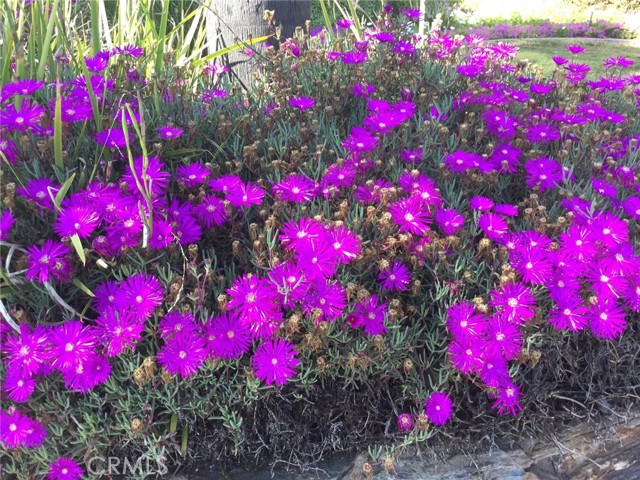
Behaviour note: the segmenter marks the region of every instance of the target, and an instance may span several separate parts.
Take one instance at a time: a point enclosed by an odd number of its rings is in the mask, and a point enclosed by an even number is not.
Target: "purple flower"
[[[133,171],[130,165],[127,165],[121,179],[128,183],[129,191],[140,194],[138,184],[139,183],[142,189],[149,192],[153,195],[157,195],[162,194],[168,185],[170,177],[170,173],[163,170],[164,165],[160,158],[151,156],[146,158],[146,163],[144,157],[137,157],[133,158]]]
[[[30,375],[26,374],[19,368],[9,368],[6,372],[4,382],[4,391],[7,392],[7,397],[13,401],[19,403],[27,401],[35,389],[36,383],[34,379]]]
[[[197,331],[197,327],[195,323],[195,317],[190,312],[184,312],[172,311],[164,316],[159,323],[158,331],[164,339],[177,335],[191,334]]]
[[[194,163],[190,165],[180,165],[176,170],[176,178],[187,187],[198,187],[206,182],[207,178],[211,175],[211,171],[204,165],[200,163]]]
[[[336,281],[332,280],[318,280],[315,284],[304,298],[302,304],[303,311],[314,319],[316,323],[323,321],[333,321],[343,316],[344,310],[347,304],[346,293],[344,287]]]
[[[555,188],[556,184],[562,182],[563,176],[562,166],[557,161],[544,157],[539,157],[528,160],[525,165],[525,170],[527,175],[526,180],[526,184],[529,188],[533,188],[539,184],[540,188],[540,192],[544,192],[545,190]]]
[[[505,239],[509,232],[509,227],[505,220],[497,214],[489,212],[485,212],[478,217],[478,226],[490,240],[500,243]]]
[[[571,53],[575,55],[585,52],[586,50],[582,45],[574,44],[570,45],[566,45],[565,48]]]
[[[487,322],[484,316],[475,312],[475,304],[465,301],[451,306],[447,310],[447,328],[452,334],[454,338],[463,342],[477,340],[481,338],[488,326]]]
[[[15,164],[18,155],[18,151],[16,145],[12,140],[5,138],[0,137],[0,159],[6,159],[10,164]]]
[[[87,393],[98,385],[106,382],[111,373],[111,366],[108,360],[102,356],[93,354],[88,356],[75,366],[62,371],[62,377],[67,388],[71,390],[83,393]]]
[[[157,131],[160,137],[164,139],[168,139],[170,140],[178,138],[182,135],[183,131],[181,128],[169,125],[165,125],[167,126],[158,127]]]
[[[379,143],[379,138],[372,134],[367,129],[360,127],[353,127],[349,136],[343,141],[342,146],[346,151],[361,153],[370,152],[376,149]]]
[[[625,57],[620,56],[616,57],[608,57],[603,61],[603,65],[605,69],[609,69],[619,67],[622,69],[626,69],[633,65],[634,61]]]
[[[470,199],[469,203],[470,209],[478,211],[485,211],[490,210],[494,206],[494,202],[490,199],[486,197],[480,196],[475,196]]]
[[[110,56],[110,52],[106,51],[100,51],[93,57],[89,57],[85,58],[85,62],[87,69],[91,72],[97,73],[103,71],[108,67],[108,63]]]
[[[194,210],[196,215],[200,221],[206,228],[210,228],[214,226],[221,226],[229,219],[223,201],[214,195],[207,195],[202,200],[202,202],[196,205]]]
[[[408,55],[412,54],[416,52],[416,48],[414,44],[409,41],[405,40],[399,40],[394,43],[392,48],[389,53],[395,53],[404,55]]]
[[[295,253],[295,257],[298,264],[308,278],[312,280],[316,279],[320,280],[334,275],[337,269],[339,262],[338,255],[334,247],[326,241],[311,243],[309,242],[300,244]]]
[[[42,444],[47,435],[40,423],[21,413],[14,407],[10,407],[6,410],[0,410],[0,442],[6,449],[14,449],[23,446],[27,448],[31,448],[36,447]]]
[[[241,178],[235,175],[226,175],[221,177],[215,178],[210,180],[209,185],[211,189],[215,192],[222,193],[226,195],[231,191],[239,188],[242,183]]]
[[[23,188],[19,188],[16,190],[17,194],[23,197],[27,200],[36,203],[40,208],[53,209],[53,202],[52,198],[56,195],[60,188],[60,187],[51,180],[46,178],[41,178],[37,179],[31,179],[26,182]]]
[[[131,57],[141,57],[144,55],[144,51],[142,47],[137,46],[128,44],[123,45],[122,47],[116,46],[112,49],[111,55],[115,55],[120,54],[127,55]]]
[[[24,376],[30,377],[39,373],[48,357],[48,350],[49,346],[48,331],[41,327],[37,327],[33,330],[25,324],[21,324],[19,333],[14,332],[5,339],[2,339],[1,350],[5,355],[4,360],[8,369],[13,370],[17,370]]]
[[[152,227],[152,232],[149,238],[149,247],[153,249],[160,250],[164,249],[170,245],[174,241],[173,228],[173,223],[160,219],[154,219]]]
[[[381,272],[378,278],[382,283],[382,288],[391,291],[406,291],[411,280],[410,270],[401,262],[396,259],[389,267]]]
[[[428,231],[431,220],[431,213],[419,196],[411,196],[397,201],[390,205],[389,211],[395,224],[399,226],[399,230],[420,235],[422,235]]]
[[[0,218],[0,240],[4,240],[8,239],[10,235],[10,231],[15,221],[15,217],[12,214],[10,210],[5,210]]]
[[[74,202],[65,207],[58,216],[54,225],[54,230],[62,237],[69,237],[76,234],[81,238],[88,238],[91,234],[100,224],[100,217],[93,207],[86,205],[78,204]]]
[[[480,342],[476,340],[472,341],[465,339],[459,339],[449,343],[448,351],[453,367],[462,373],[473,373],[478,371],[482,365],[482,353],[485,346],[484,342]]]
[[[158,363],[164,367],[168,372],[175,375],[179,375],[183,378],[187,378],[195,374],[203,364],[207,357],[207,351],[203,340],[198,336],[192,332],[187,332],[183,334],[175,335],[167,340],[157,354]]]
[[[316,104],[316,100],[310,97],[304,97],[291,97],[289,100],[289,104],[295,108],[300,110],[304,110],[312,108]]]
[[[397,422],[398,431],[405,432],[411,431],[414,427],[415,423],[411,415],[407,413],[403,413],[398,415]]]
[[[122,148],[126,147],[127,143],[124,131],[120,128],[114,128],[110,129],[106,129],[96,134],[94,138],[97,144],[105,147],[112,148]],[[129,138],[131,139],[133,133],[129,131]]]
[[[356,97],[363,98],[369,98],[376,90],[374,85],[370,84],[359,83],[354,86],[351,91]]]
[[[262,343],[251,358],[251,364],[257,377],[268,385],[275,383],[278,387],[287,383],[289,379],[295,375],[300,362],[296,357],[297,351],[292,343],[284,339],[274,339]]]
[[[336,21],[336,25],[340,28],[347,29],[351,27],[354,23],[353,20],[346,18],[341,18],[343,19],[339,19]]]
[[[589,327],[596,337],[604,339],[614,339],[618,337],[624,332],[627,323],[624,310],[613,300],[600,300],[587,312],[587,317],[589,321]]]
[[[624,212],[632,218],[636,220],[640,220],[640,196],[629,196],[623,203],[623,208]]]
[[[513,360],[518,356],[523,344],[522,336],[517,325],[501,319],[500,317],[494,317],[489,319],[489,326],[485,333],[486,337],[486,344],[484,354],[488,356],[501,355],[507,360]]]
[[[40,283],[44,283],[48,281],[52,278],[58,281],[65,281],[70,278],[71,268],[67,256],[71,252],[63,243],[52,240],[47,240],[41,245],[28,247],[26,255],[28,268],[26,274],[27,279],[32,280],[36,280]]]
[[[262,203],[265,193],[264,189],[258,185],[248,182],[239,184],[237,187],[230,190],[226,198],[232,206],[239,208],[242,207],[247,208],[253,205],[259,205]]]
[[[94,351],[97,344],[97,339],[94,331],[92,327],[86,327],[79,321],[67,321],[53,328],[49,334],[51,366],[62,372],[75,369],[94,355]]]
[[[162,303],[163,299],[163,290],[159,281],[153,276],[142,273],[136,273],[122,282],[116,302],[117,308],[125,308],[130,307],[135,315],[146,318],[150,317],[153,313],[154,309]]]
[[[303,175],[297,174],[292,174],[284,180],[274,185],[272,188],[273,193],[282,200],[289,201],[296,203],[303,203],[311,201],[317,195],[318,187],[318,183]]]
[[[325,227],[319,222],[313,218],[301,217],[297,221],[293,220],[288,221],[282,226],[280,234],[280,241],[285,249],[292,250],[297,250],[304,244],[317,242],[325,238],[326,232]]]
[[[549,323],[559,330],[564,331],[568,330],[574,332],[582,330],[588,324],[588,316],[589,310],[581,304],[578,299],[567,297],[562,297],[562,303],[558,305],[558,308],[549,311]]]
[[[423,154],[422,149],[406,149],[399,155],[405,162],[413,164],[415,163],[419,163],[422,159]]]
[[[96,325],[95,332],[97,337],[104,346],[104,350],[107,356],[112,357],[119,355],[128,348],[135,349],[135,343],[141,340],[141,335],[145,327],[145,323],[142,318],[137,318],[128,310],[117,310],[109,308],[100,315],[95,321]]]
[[[560,132],[555,126],[548,124],[542,124],[540,125],[536,125],[529,127],[526,131],[525,136],[528,141],[533,143],[540,142],[544,142],[548,144],[552,141],[560,139]]]
[[[81,480],[84,474],[84,470],[72,459],[67,457],[61,457],[51,463],[46,477],[50,480]]]
[[[61,118],[63,122],[70,123],[90,120],[92,117],[92,107],[90,103],[78,102],[77,100],[72,98],[73,99],[62,99],[61,106]]]
[[[425,412],[430,422],[437,426],[443,426],[450,420],[453,410],[453,404],[450,398],[447,394],[440,392],[433,392],[425,403]]]
[[[12,83],[6,84],[2,90],[2,95],[3,99],[8,98],[14,95],[20,95],[25,96],[30,95],[35,92],[41,89],[44,85],[44,81],[38,81],[31,79],[24,79]]]
[[[498,290],[492,290],[490,294],[492,298],[490,305],[495,308],[498,316],[505,321],[519,325],[533,318],[535,314],[535,298],[528,287],[520,283],[507,283]]]
[[[359,64],[364,62],[368,59],[367,52],[361,52],[357,50],[352,50],[354,51],[349,51],[344,53],[340,56],[341,60],[344,64]]]
[[[497,399],[492,406],[493,409],[498,409],[499,414],[511,413],[514,417],[518,411],[523,410],[519,403],[519,399],[521,395],[519,387],[510,382],[506,384],[499,386],[497,393],[489,395],[492,397]]]
[[[223,313],[212,319],[210,324],[207,329],[207,333],[209,337],[210,350],[218,357],[228,360],[242,357],[249,349],[252,335],[250,331],[247,327],[235,314]]]
[[[494,212],[500,215],[510,217],[516,217],[519,213],[517,205],[505,204],[496,204],[494,207]]]
[[[14,104],[7,105],[4,110],[0,110],[0,123],[7,131],[19,131],[25,134],[29,130],[40,125],[40,121],[45,112],[43,108],[37,105],[32,105],[30,99],[22,99],[18,110]]]
[[[347,264],[360,255],[362,249],[360,240],[357,235],[352,232],[344,226],[339,226],[330,230],[328,240],[333,248],[338,259],[342,264]]]
[[[282,313],[279,303],[279,296],[277,290],[272,283],[265,279],[261,279],[254,275],[245,275],[236,278],[232,286],[227,292],[231,298],[227,305],[229,309],[234,309],[240,316],[245,321],[252,326],[252,332],[261,336],[273,331],[282,319]]]
[[[384,334],[386,331],[385,321],[387,317],[388,304],[380,301],[376,295],[370,295],[368,299],[364,299],[357,303],[353,313],[347,317],[351,328],[357,328],[362,327],[365,333],[371,336]]]

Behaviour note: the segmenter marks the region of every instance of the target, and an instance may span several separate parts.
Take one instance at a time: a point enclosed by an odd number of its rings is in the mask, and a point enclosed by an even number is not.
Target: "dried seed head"
[[[413,363],[411,359],[406,359],[403,363],[402,367],[405,374],[406,375],[408,375],[414,372],[415,368]]]
[[[170,385],[173,381],[173,376],[168,371],[163,368],[160,375],[161,379],[165,385]]]
[[[416,422],[416,424],[419,430],[425,430],[428,426],[429,422],[427,417],[425,413],[421,412],[417,417]]]
[[[136,434],[143,430],[143,423],[140,419],[136,418],[131,421],[130,426],[132,433]]]
[[[373,475],[373,468],[371,464],[367,462],[365,463],[364,463],[362,467],[364,475],[367,477],[365,478],[371,478]]]
[[[421,289],[421,282],[420,280],[416,280],[412,282],[412,288],[411,292],[414,296],[419,294]]]
[[[326,361],[323,357],[319,357],[316,360],[317,373],[322,374],[325,372],[326,366]]]
[[[384,350],[385,345],[384,341],[384,337],[381,335],[375,335],[373,338],[373,343],[375,348],[380,352]]]
[[[228,296],[225,294],[219,294],[217,298],[217,304],[221,311],[226,311],[226,306],[228,302]]]
[[[395,471],[395,460],[393,456],[386,456],[383,462],[383,466],[384,470],[388,473],[392,471]]]

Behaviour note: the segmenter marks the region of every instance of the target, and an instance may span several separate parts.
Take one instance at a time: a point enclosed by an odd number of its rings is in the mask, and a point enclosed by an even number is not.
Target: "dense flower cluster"
[[[593,22],[569,22],[565,23],[547,22],[524,24],[499,23],[489,26],[477,26],[467,29],[467,34],[480,36],[489,39],[541,38],[556,37],[582,37],[605,38],[625,38],[628,33],[621,24],[600,19]]]
[[[3,389],[8,406],[1,411],[0,443],[7,449],[38,447],[54,431],[27,413],[44,387],[58,381],[79,398],[98,396],[130,378],[138,386],[153,385],[152,394],[172,398],[205,391],[236,398],[235,405],[215,405],[236,435],[240,423],[227,409],[253,407],[263,390],[302,397],[327,379],[353,385],[387,379],[403,404],[415,405],[397,416],[397,431],[408,433],[449,424],[459,403],[450,367],[484,391],[499,414],[518,414],[526,391],[510,367],[526,355],[532,335],[580,335],[605,340],[619,338],[640,309],[640,258],[636,249],[640,202],[637,162],[639,133],[629,116],[640,104],[640,77],[624,72],[634,61],[617,56],[605,59],[606,77],[588,80],[589,67],[579,61],[582,45],[570,45],[566,57],[556,57],[554,79],[532,77],[514,59],[517,47],[485,41],[476,34],[457,39],[435,31],[427,39],[408,34],[421,12],[407,8],[397,17],[387,7],[380,21],[358,40],[348,34],[354,22],[343,18],[336,24],[344,49],[327,42],[319,51],[294,38],[271,60],[277,65],[261,99],[241,95],[220,79],[226,69],[209,65],[195,93],[189,95],[178,80],[161,95],[176,112],[148,111],[137,100],[145,95],[150,106],[158,98],[135,67],[144,52],[137,46],[114,47],[84,60],[89,73],[51,85],[27,78],[3,86],[0,97],[0,154],[11,166],[13,187],[1,185],[5,209],[0,218],[0,248],[8,250],[7,275],[24,294],[7,296],[10,307],[0,325]],[[83,157],[61,159],[83,174],[73,178],[47,160],[56,102],[55,86],[60,93],[65,152],[82,151]],[[293,86],[285,71],[301,76],[293,83],[310,84],[308,76],[339,73],[350,80],[335,93]],[[49,464],[49,478],[78,478],[83,472],[72,458],[62,457]],[[180,408],[147,397],[138,408],[159,409],[173,430]],[[101,129],[93,125],[96,101],[102,115],[113,120]],[[379,72],[398,78],[420,78],[420,82],[394,83]],[[449,85],[445,94],[424,85]],[[82,162],[95,157],[94,174]],[[436,80],[419,77],[430,71]]]

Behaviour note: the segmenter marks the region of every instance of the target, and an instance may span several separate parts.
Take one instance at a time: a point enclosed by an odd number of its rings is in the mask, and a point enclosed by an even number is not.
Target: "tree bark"
[[[264,54],[265,48],[270,45],[277,49],[280,42],[292,36],[297,26],[303,26],[310,16],[310,6],[311,0],[210,0],[207,18],[207,36],[210,53],[249,39],[271,34],[275,35],[268,42],[254,45],[255,54],[250,56],[243,52],[238,50],[227,55],[226,62],[235,76],[248,88],[252,82],[252,75],[255,71],[260,56]],[[276,11],[272,26],[263,18],[266,10]],[[281,35],[279,41],[275,36],[277,26],[281,26]]]

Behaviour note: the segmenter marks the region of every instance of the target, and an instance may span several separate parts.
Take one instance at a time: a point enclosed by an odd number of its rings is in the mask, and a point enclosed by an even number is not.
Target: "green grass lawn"
[[[551,73],[555,68],[555,63],[550,59],[555,56],[573,57],[578,62],[588,64],[592,69],[590,74],[592,78],[604,75],[605,71],[602,65],[604,59],[613,56],[623,56],[633,60],[637,63],[625,72],[640,74],[640,45],[636,43],[618,43],[594,40],[579,40],[568,38],[566,39],[515,39],[508,42],[520,47],[518,59],[526,59],[543,67],[545,74]],[[586,52],[574,56],[564,47],[571,44],[581,44],[586,48]]]

